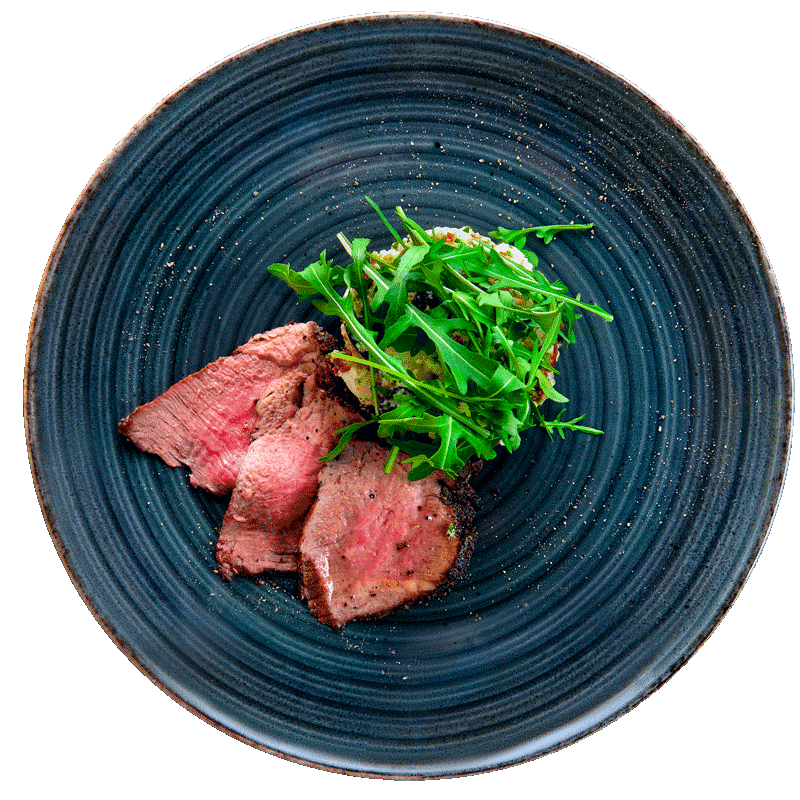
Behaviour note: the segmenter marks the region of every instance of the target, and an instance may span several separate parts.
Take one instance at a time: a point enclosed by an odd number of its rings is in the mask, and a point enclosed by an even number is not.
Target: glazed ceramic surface
[[[791,406],[789,343],[778,293],[755,231],[731,189],[702,150],[671,117],[638,90],[584,57],[521,31],[466,20],[409,16],[349,20],[302,30],[239,53],[186,85],[142,121],[99,169],[68,219],[46,272],[34,315],[26,380],[26,413],[34,478],[56,548],[90,609],[129,658],[171,696],[214,725],[261,749],[329,769],[394,777],[457,775],[506,766],[558,749],[615,719],[667,680],[708,636],[740,590],[765,539],[780,491],[788,452]],[[587,316],[579,321],[578,342],[562,357],[559,387],[571,400],[566,412],[606,431],[602,437],[568,434],[563,442],[531,430],[518,453],[489,462],[476,482],[484,504],[477,521],[480,535],[468,572],[453,592],[378,621],[356,622],[335,633],[308,614],[290,577],[221,582],[212,552],[226,502],[191,488],[185,473],[131,447],[116,433],[119,418],[262,330],[309,318],[335,328],[266,271],[277,260],[302,268],[324,249],[338,258],[337,232],[372,237],[377,248],[389,242],[365,195],[389,212],[400,202],[424,226],[470,224],[480,231],[558,222],[595,222],[593,234],[564,235],[538,250],[544,272],[614,312],[614,323]]]

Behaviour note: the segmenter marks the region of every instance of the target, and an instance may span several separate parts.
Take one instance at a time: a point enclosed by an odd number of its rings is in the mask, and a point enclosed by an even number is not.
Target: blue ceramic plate
[[[777,288],[755,231],[733,192],[703,151],[672,118],[638,90],[581,55],[517,30],[457,18],[377,16],[308,28],[243,51],[183,87],[141,122],[101,167],[72,211],[46,270],[32,325],[26,381],[27,424],[34,476],[51,535],[80,594],[118,646],[168,694],[219,728],[261,749],[327,769],[380,776],[446,776],[507,766],[561,748],[617,718],[665,682],[703,642],[735,599],[764,542],[779,495],[788,453],[791,391],[789,342]],[[558,379],[573,409],[605,436],[570,435],[555,443],[533,430],[518,453],[487,465],[477,484],[485,503],[478,522],[481,533],[468,574],[451,594],[375,622],[352,623],[340,634],[314,621],[298,597],[291,578],[223,583],[214,570],[213,545],[225,504],[189,486],[186,474],[126,445],[117,434],[117,420],[176,381],[265,329],[316,315],[266,272],[274,260],[305,266],[324,248],[337,253],[337,231],[382,238],[382,226],[363,199],[367,194],[387,210],[402,202],[424,226],[471,224],[479,230],[591,219],[594,234],[559,237],[540,253],[572,290],[613,310],[615,323],[585,317]]]

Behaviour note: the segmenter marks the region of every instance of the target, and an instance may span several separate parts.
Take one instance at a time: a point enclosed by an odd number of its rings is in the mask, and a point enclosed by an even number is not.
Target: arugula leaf
[[[367,420],[360,422],[356,422],[334,432],[340,437],[337,443],[328,454],[320,458],[320,461],[327,462],[331,461],[341,454],[357,432],[368,425],[373,424],[373,420]]]
[[[561,439],[565,439],[564,430],[581,432],[594,435],[603,435],[601,430],[578,424],[585,418],[585,414],[568,421],[562,421],[561,418],[564,410],[560,411],[556,418],[551,421],[546,420],[537,408],[537,413],[540,425],[544,428],[551,440],[553,439],[553,432],[557,432]]]
[[[411,245],[403,254],[399,260],[394,277],[382,299],[389,307],[386,317],[386,325],[391,326],[401,316],[407,302],[407,286],[409,274],[413,268],[423,260],[428,253],[430,248],[426,245]]]
[[[528,269],[484,240],[457,241],[436,236],[408,217],[400,206],[396,210],[407,236],[403,240],[373,201],[366,198],[396,242],[389,253],[369,252],[369,239],[337,237],[351,261],[343,268],[322,255],[303,270],[293,271],[288,264],[272,264],[268,270],[324,313],[341,319],[360,352],[332,353],[331,358],[344,360],[370,372],[373,411],[369,418],[337,431],[339,442],[322,460],[334,459],[365,426],[376,425],[377,433],[391,448],[384,468],[389,471],[401,452],[414,481],[439,470],[454,477],[471,458],[494,459],[498,445],[512,451],[520,446],[523,431],[538,424],[552,437],[568,430],[597,434],[601,431],[581,424],[583,416],[564,422],[561,411],[554,420],[545,420],[535,397],[565,404],[569,400],[551,385],[545,370],[552,371],[546,355],[557,342],[572,343],[579,309],[612,320],[610,313],[571,294],[559,281],[550,282],[535,268],[539,261],[534,251],[522,250],[533,269]],[[499,228],[490,236],[523,249],[530,233],[547,244],[561,231],[590,229],[589,225],[540,225],[518,230]],[[422,362],[433,366],[420,373]]]
[[[536,375],[537,373],[538,384],[545,396],[555,402],[564,403],[568,402],[569,399],[555,389],[541,369],[538,369]]]
[[[527,237],[531,232],[543,240],[545,244],[550,244],[557,233],[570,230],[579,231],[591,230],[593,223],[585,224],[556,224],[532,227],[516,230],[508,229],[500,226],[488,235],[520,249],[525,247]]]
[[[317,293],[316,287],[303,278],[300,274],[292,270],[288,264],[276,263],[267,268],[271,274],[285,281],[298,295],[302,299],[306,299]]]
[[[401,237],[388,221],[382,211],[376,203],[368,197],[364,198],[376,212],[387,229],[392,235],[397,242],[401,242]]]
[[[577,224],[550,225],[534,227],[532,231],[535,235],[543,240],[545,244],[549,244],[558,232],[571,230],[582,231],[589,230],[593,227],[593,223],[583,224]]]
[[[409,314],[420,328],[426,333],[436,348],[441,362],[451,375],[459,391],[466,394],[469,380],[473,381],[477,386],[483,389],[487,388],[495,363],[461,344],[450,336],[451,321],[446,319],[437,319],[412,307],[409,310]]]

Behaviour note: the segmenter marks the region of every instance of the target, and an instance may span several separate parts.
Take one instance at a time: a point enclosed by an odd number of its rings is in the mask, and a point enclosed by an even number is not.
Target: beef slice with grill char
[[[325,387],[331,377],[323,361],[316,372],[302,381],[293,381],[291,375],[275,381],[256,405],[257,417],[253,439],[242,462],[229,506],[224,517],[216,549],[216,555],[223,578],[230,579],[233,574],[254,575],[270,570],[293,571],[297,569],[297,554],[304,519],[316,496],[321,457],[327,454],[335,443],[337,430],[363,418],[341,406]]]
[[[472,524],[477,497],[464,481],[451,481],[440,472],[418,481],[407,480],[408,468],[397,461],[388,476],[383,470],[389,450],[376,442],[353,441],[335,461],[325,464],[320,472],[317,500],[307,516],[300,544],[300,567],[301,592],[314,616],[338,629],[352,619],[378,616],[423,597],[444,591],[463,573],[475,542]]]
[[[303,378],[314,372],[316,359],[333,347],[333,341],[314,322],[289,325],[255,336],[228,356],[220,358],[172,386],[156,399],[138,408],[119,423],[119,431],[141,449],[158,455],[170,466],[187,465],[191,471],[190,483],[219,495],[233,490],[241,462],[249,446],[256,421],[256,403],[273,381],[296,371]]]

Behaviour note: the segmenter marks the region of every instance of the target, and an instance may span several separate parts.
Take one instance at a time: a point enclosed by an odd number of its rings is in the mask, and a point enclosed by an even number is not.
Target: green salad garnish
[[[613,317],[601,307],[571,296],[561,281],[550,282],[536,268],[539,258],[525,246],[531,233],[547,244],[560,231],[587,231],[592,225],[548,225],[515,230],[499,228],[487,236],[454,237],[426,231],[399,207],[395,209],[407,236],[402,238],[372,201],[367,198],[396,242],[390,251],[369,251],[370,239],[338,237],[351,261],[342,267],[322,255],[302,271],[293,271],[288,264],[271,264],[269,271],[286,282],[302,299],[311,298],[321,312],[341,318],[349,345],[330,357],[348,363],[364,377],[367,389],[362,401],[369,409],[369,418],[338,431],[340,438],[325,460],[335,459],[361,427],[377,423],[377,434],[391,449],[385,470],[389,471],[401,451],[411,465],[409,480],[420,479],[439,469],[454,478],[471,458],[493,459],[500,444],[512,452],[520,446],[520,432],[537,425],[562,437],[567,430],[596,434],[603,432],[581,424],[585,414],[565,421],[561,413],[547,421],[538,407],[545,397],[563,404],[568,399],[555,389],[548,376],[556,373],[547,356],[553,346],[574,342],[574,324],[583,309],[610,321]],[[530,268],[518,262],[528,260]]]

